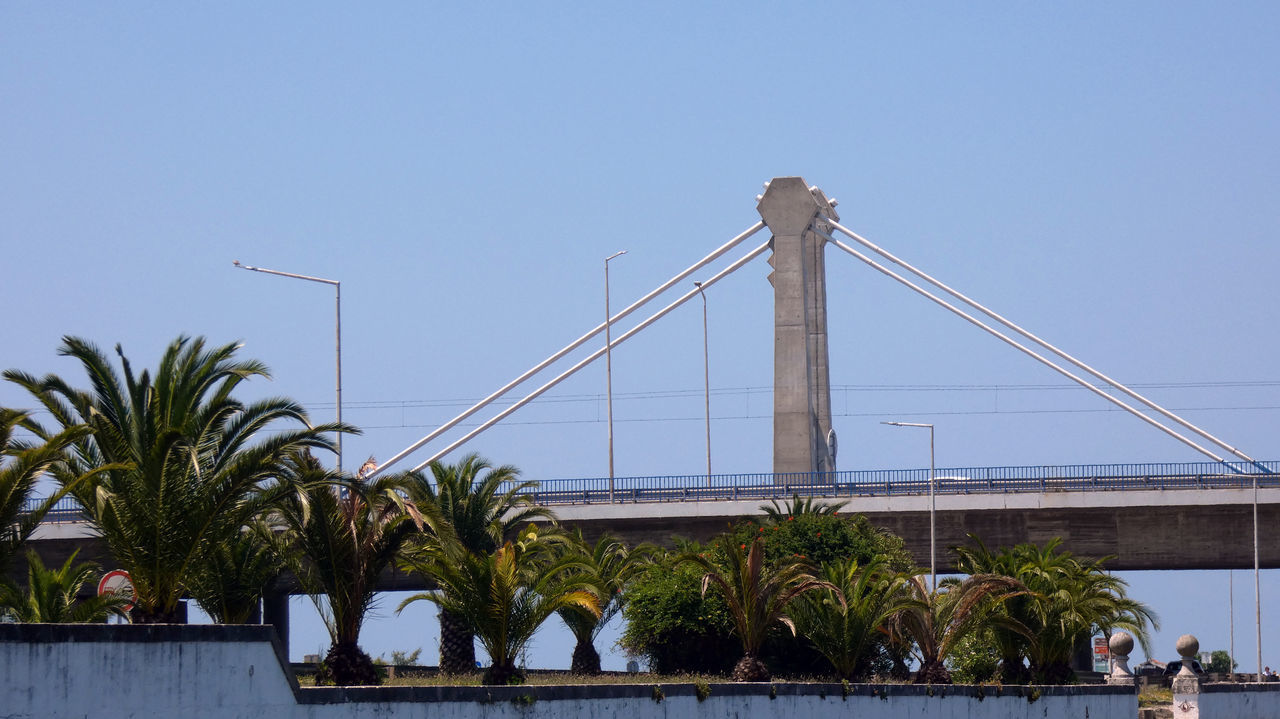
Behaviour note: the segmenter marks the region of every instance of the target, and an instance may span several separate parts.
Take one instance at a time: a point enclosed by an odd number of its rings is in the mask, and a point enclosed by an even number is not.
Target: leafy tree
[[[430,463],[431,478],[422,476],[410,486],[410,498],[419,507],[433,506],[462,547],[475,554],[486,554],[494,551],[521,526],[535,519],[555,520],[550,510],[535,505],[527,492],[537,487],[537,482],[520,480],[518,469],[510,465],[495,467],[476,453],[465,455],[457,464]],[[439,666],[446,674],[473,671],[475,664],[474,631],[445,604],[441,604],[440,625],[441,658]]]
[[[304,409],[293,401],[276,398],[245,405],[231,396],[243,380],[268,374],[261,362],[236,360],[237,344],[207,348],[202,338],[179,337],[168,346],[153,377],[149,370],[137,376],[118,345],[122,373],[117,373],[101,350],[85,340],[66,336],[58,353],[78,360],[89,377],[91,390],[78,390],[54,374],[39,378],[12,369],[3,376],[27,389],[65,430],[86,425],[93,431],[72,441],[63,460],[52,469],[60,483],[78,499],[118,563],[130,573],[138,597],[132,618],[139,622],[178,622],[178,604],[205,568],[215,548],[224,546],[283,495],[295,490],[275,480],[289,454],[304,448],[333,449],[326,432],[353,430],[342,425],[307,426]],[[55,437],[40,431],[43,440]]]
[[[743,551],[735,550],[729,537],[723,535],[719,543],[727,562],[723,569],[699,554],[687,554],[685,559],[703,569],[702,594],[714,583],[724,599],[742,647],[743,655],[734,668],[732,675],[733,681],[768,681],[771,675],[767,667],[759,658],[760,649],[772,628],[779,622],[795,633],[795,625],[787,614],[788,604],[806,592],[822,588],[833,589],[832,585],[814,577],[807,562],[797,559],[770,567],[764,561],[764,538],[756,538],[748,549],[742,544]]]
[[[828,590],[809,592],[793,603],[791,613],[799,633],[806,637],[829,662],[839,678],[849,681],[866,678],[871,672],[872,655],[889,619],[906,607],[906,576],[887,570],[884,560],[873,560],[864,566],[851,559],[824,564],[818,576],[831,586]]]
[[[952,684],[951,674],[945,664],[951,653],[961,642],[988,622],[997,620],[992,614],[982,611],[985,602],[1024,590],[1016,580],[999,575],[981,574],[969,576],[963,580],[951,579],[944,581],[938,590],[929,591],[923,576],[910,577],[907,583],[911,596],[905,607],[896,614],[889,624],[890,632],[914,642],[920,667],[915,678],[915,683]]]
[[[558,614],[575,637],[576,642],[571,664],[571,671],[577,674],[600,674],[600,656],[593,643],[600,631],[622,610],[625,595],[623,591],[632,580],[649,565],[655,548],[644,545],[630,550],[618,539],[607,534],[600,537],[594,546],[587,546],[579,532],[571,536],[570,551],[582,561],[590,590],[596,595],[599,606],[598,614],[575,605],[560,609]]]
[[[644,657],[652,671],[665,674],[689,673],[726,674],[731,670],[739,644],[733,634],[733,624],[724,600],[717,591],[703,595],[700,590],[704,571],[699,567],[680,561],[680,555],[673,553],[659,557],[624,589],[625,603],[622,611],[626,621],[619,643],[629,655]],[[683,553],[703,553],[714,559],[716,550],[691,543],[679,545]]]
[[[313,457],[299,452],[293,459],[297,481],[308,489],[283,501],[275,517],[286,527],[279,550],[310,594],[331,636],[331,644],[316,682],[343,686],[381,683],[370,657],[359,648],[359,635],[365,617],[374,605],[378,575],[394,564],[409,537],[428,522],[436,532],[447,532],[432,511],[422,512],[403,496],[410,479],[404,474],[384,475],[367,484],[321,467]]]
[[[105,621],[109,616],[126,616],[124,608],[131,599],[113,594],[97,595],[82,599],[77,598],[84,586],[96,583],[100,569],[94,562],[75,564],[76,550],[59,569],[47,569],[35,551],[27,551],[28,572],[26,593],[22,593],[11,585],[0,585],[0,618],[7,618],[12,621],[28,623],[84,623]]]
[[[414,595],[401,603],[400,609],[415,601],[430,601],[462,618],[472,627],[492,662],[481,680],[486,684],[503,685],[523,681],[523,675],[516,665],[516,659],[541,625],[555,612],[572,607],[594,614],[599,613],[599,598],[590,590],[591,579],[584,571],[590,568],[580,559],[561,550],[564,536],[543,533],[532,523],[514,539],[486,554],[473,553],[459,541],[439,538],[427,544],[410,560],[419,572],[435,579],[440,590]]]
[[[1209,665],[1206,669],[1208,672],[1219,673],[1232,673],[1238,665],[1225,650],[1214,650],[1211,654],[1211,659]]]
[[[913,566],[911,556],[905,549],[901,538],[874,526],[862,515],[846,515],[835,513],[810,512],[802,514],[780,514],[775,517],[765,517],[763,521],[745,520],[734,525],[730,533],[735,546],[752,543],[756,538],[763,538],[765,561],[770,564],[801,558],[816,566],[833,561],[853,559],[864,565],[878,559],[895,571],[906,571]]]

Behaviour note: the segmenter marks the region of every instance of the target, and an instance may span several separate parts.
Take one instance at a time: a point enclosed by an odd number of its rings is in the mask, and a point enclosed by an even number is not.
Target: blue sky
[[[1268,3],[1097,3],[1063,5],[978,3],[933,7],[860,3],[388,4],[372,10],[335,5],[6,3],[0,13],[0,224],[6,315],[0,366],[76,375],[54,351],[64,333],[122,345],[136,364],[150,364],[178,333],[245,342],[244,353],[271,365],[276,378],[249,391],[297,397],[324,419],[334,412],[331,288],[234,270],[231,260],[343,281],[344,416],[367,431],[346,441],[347,465],[387,457],[602,321],[604,256],[627,249],[610,267],[615,308],[634,300],[756,221],[754,197],[769,177],[799,174],[840,200],[843,223],[1118,378],[1135,385],[1256,457],[1275,459],[1280,376],[1275,369],[1278,162],[1275,6]],[[828,254],[832,378],[843,469],[923,466],[922,438],[878,423],[888,419],[935,422],[940,466],[1199,460],[1196,455],[837,252]],[[697,473],[703,464],[700,308],[690,304],[613,353],[618,475]],[[764,471],[770,466],[771,299],[762,258],[709,291],[715,471]],[[468,446],[535,479],[605,475],[604,368],[593,366]],[[1130,574],[1136,592],[1166,618],[1157,656],[1170,657],[1175,636],[1191,630],[1208,649],[1227,646],[1225,572]],[[1237,573],[1237,655],[1253,657],[1250,584]],[[373,654],[432,643],[403,640],[405,623],[382,622],[365,637]],[[534,663],[554,663],[562,640],[544,637]],[[16,388],[0,387],[0,405],[28,405]],[[1264,572],[1263,598],[1280,596],[1280,581]],[[1265,626],[1264,646],[1280,647],[1280,630]]]

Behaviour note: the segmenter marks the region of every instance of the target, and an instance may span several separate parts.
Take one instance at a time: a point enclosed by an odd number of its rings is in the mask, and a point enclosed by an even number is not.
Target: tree
[[[1209,665],[1206,669],[1208,672],[1225,674],[1234,672],[1238,665],[1225,650],[1214,650],[1211,654],[1211,659]]]
[[[536,506],[526,492],[538,486],[536,482],[520,480],[518,469],[510,465],[495,467],[476,453],[465,455],[456,465],[432,461],[430,478],[421,475],[410,487],[410,498],[419,507],[433,506],[462,547],[472,553],[485,554],[493,552],[521,526],[535,519],[555,520],[550,510]],[[441,604],[440,625],[441,656],[439,666],[446,673],[470,672],[475,666],[474,633],[462,618],[451,611],[446,604]]]
[[[189,582],[190,592],[205,613],[218,624],[242,624],[257,623],[261,617],[261,600],[272,583],[282,574],[285,562],[273,549],[275,528],[268,518],[256,518],[233,537],[212,547]]]
[[[438,517],[429,510],[425,514],[404,496],[413,478],[404,474],[386,474],[367,484],[323,467],[309,454],[298,453],[292,458],[292,471],[305,492],[285,498],[275,516],[287,528],[280,540],[280,555],[289,558],[290,566],[312,598],[330,634],[331,644],[316,682],[341,685],[376,685],[381,681],[370,657],[358,645],[363,620],[374,604],[377,581],[382,572],[393,565],[411,535],[430,521],[433,531],[447,533]]]
[[[943,582],[939,590],[929,591],[923,576],[910,577],[907,584],[911,598],[889,623],[891,633],[914,642],[920,666],[914,683],[949,684],[953,682],[945,663],[951,653],[961,641],[977,630],[987,621],[995,621],[992,614],[982,611],[985,602],[1024,590],[1016,580],[998,575],[981,574],[969,576],[963,580],[950,579]]]
[[[82,599],[78,598],[84,586],[96,582],[100,569],[94,562],[75,563],[78,549],[57,569],[47,569],[35,551],[27,551],[28,572],[26,593],[22,593],[11,585],[0,585],[0,618],[6,617],[12,621],[27,623],[84,623],[105,621],[109,616],[126,616],[124,608],[130,602],[129,598],[113,594],[97,595]]]
[[[654,549],[644,545],[630,550],[620,540],[607,534],[601,536],[593,547],[586,545],[579,533],[571,536],[570,551],[582,561],[590,590],[597,596],[599,612],[588,611],[576,605],[561,608],[558,613],[576,639],[570,670],[577,674],[600,674],[600,657],[593,642],[607,623],[622,610],[624,602],[624,589],[650,562]]]
[[[516,659],[541,625],[553,614],[564,609],[573,608],[598,616],[600,600],[591,589],[591,579],[585,572],[590,568],[579,558],[562,551],[564,536],[543,533],[533,524],[489,554],[472,552],[459,541],[439,538],[425,545],[412,561],[418,572],[435,579],[439,591],[417,594],[401,602],[400,609],[415,601],[426,600],[462,618],[472,627],[492,661],[483,678],[485,684],[503,685],[523,681],[523,675],[516,665]]]
[[[764,539],[756,538],[748,549],[744,544],[736,550],[729,536],[722,536],[719,542],[727,563],[723,569],[699,554],[687,554],[685,560],[703,568],[702,593],[714,583],[724,599],[742,647],[743,655],[734,668],[732,675],[733,681],[769,681],[771,674],[759,657],[759,651],[770,631],[776,624],[783,624],[795,635],[796,627],[786,612],[789,604],[802,594],[819,588],[834,589],[832,585],[814,577],[807,562],[797,559],[770,567],[764,562]]]
[[[64,460],[53,468],[58,481],[77,498],[118,563],[129,572],[138,597],[133,617],[136,622],[178,622],[178,605],[214,549],[228,544],[253,520],[284,495],[296,489],[276,480],[288,455],[303,448],[333,449],[326,432],[355,431],[344,425],[308,426],[305,411],[295,402],[277,397],[245,405],[231,396],[240,383],[254,376],[269,376],[266,367],[257,361],[235,359],[236,343],[207,349],[203,339],[183,337],[169,344],[153,377],[149,370],[137,376],[118,345],[122,375],[96,346],[79,338],[65,337],[59,353],[78,360],[88,375],[92,390],[78,390],[54,374],[41,379],[12,369],[3,376],[27,389],[65,430],[84,424],[93,431],[72,442]]]
[[[830,590],[809,592],[793,603],[790,612],[800,634],[806,637],[829,662],[839,678],[850,681],[865,678],[870,672],[870,655],[890,618],[906,607],[906,576],[888,570],[883,560],[873,560],[864,566],[852,559],[824,564],[818,576],[831,586]]]

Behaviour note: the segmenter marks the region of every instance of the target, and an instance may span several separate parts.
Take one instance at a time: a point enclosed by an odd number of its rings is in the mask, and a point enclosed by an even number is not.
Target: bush
[[[732,633],[732,624],[723,601],[716,591],[701,595],[702,569],[688,564],[677,566],[675,555],[668,555],[647,570],[628,587],[623,611],[628,623],[618,644],[630,654],[647,658],[651,671],[662,673],[728,673],[741,654],[739,643]]]

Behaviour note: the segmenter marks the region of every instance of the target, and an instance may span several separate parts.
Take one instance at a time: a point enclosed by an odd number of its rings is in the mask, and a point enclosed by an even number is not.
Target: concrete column
[[[286,657],[289,657],[289,636],[290,632],[289,619],[289,606],[290,596],[288,592],[284,590],[268,591],[264,596],[262,601],[263,613],[263,623],[274,625],[277,635],[282,646]]]
[[[1181,668],[1172,681],[1172,715],[1184,719],[1200,719],[1199,702],[1201,691],[1201,681],[1192,668],[1199,649],[1198,639],[1191,634],[1180,636],[1175,646],[1181,658]]]
[[[826,197],[816,187],[811,190],[802,177],[784,177],[771,180],[757,208],[773,235],[770,280],[775,292],[774,474],[822,472],[832,467],[825,439],[830,428],[830,397],[826,326],[824,242],[810,228],[820,211],[838,219]]]

